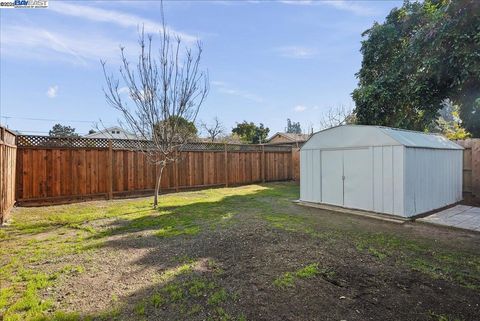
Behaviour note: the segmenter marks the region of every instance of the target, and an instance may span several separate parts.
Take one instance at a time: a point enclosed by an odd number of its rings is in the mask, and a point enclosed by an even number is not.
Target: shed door
[[[346,207],[373,211],[373,174],[372,151],[369,147],[364,149],[345,150],[343,159],[344,177],[344,206]]]
[[[343,173],[343,151],[322,151],[321,156],[321,180],[322,202],[325,203],[339,206],[343,206],[343,179],[342,181]]]

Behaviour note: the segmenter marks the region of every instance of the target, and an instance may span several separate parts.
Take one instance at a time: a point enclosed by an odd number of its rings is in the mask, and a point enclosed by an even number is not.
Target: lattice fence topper
[[[56,137],[46,136],[24,135],[18,135],[17,138],[17,147],[46,147],[53,148],[51,147],[66,148],[108,148],[108,139],[87,138],[77,137]]]
[[[154,148],[154,144],[150,141],[142,140],[138,140],[118,139],[111,139],[113,149],[120,149],[141,150],[149,150]]]
[[[111,141],[113,149],[144,150],[154,149],[154,145],[151,141],[141,140],[114,139],[100,138],[66,137],[37,136],[32,135],[19,135],[17,138],[17,147],[58,148],[109,148],[109,141]],[[262,152],[262,145],[244,144],[231,144],[202,142],[193,142],[182,145],[178,151],[214,151],[243,152]],[[274,146],[269,145],[263,145],[264,152],[290,152],[292,147],[287,145],[283,146],[276,145]]]

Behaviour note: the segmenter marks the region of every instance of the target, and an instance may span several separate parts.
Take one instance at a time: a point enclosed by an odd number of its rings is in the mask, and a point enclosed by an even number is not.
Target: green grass
[[[105,239],[112,235],[141,231],[149,232],[160,238],[183,237],[192,237],[203,231],[233,224],[236,214],[248,207],[248,203],[243,203],[243,198],[261,192],[273,190],[257,184],[243,187],[226,189],[216,189],[165,195],[160,198],[160,206],[156,211],[152,207],[152,199],[148,198],[107,202],[95,202],[47,207],[17,209],[12,215],[13,219],[9,227],[0,229],[0,259],[0,280],[2,287],[0,294],[0,314],[4,313],[4,321],[31,319],[38,317],[51,308],[51,302],[41,300],[38,292],[48,286],[54,286],[59,277],[73,277],[85,269],[80,266],[66,266],[54,271],[43,272],[38,268],[29,267],[59,257],[93,251],[101,247]],[[157,281],[166,282],[170,279],[189,272],[192,268],[191,264],[185,264],[166,272]],[[113,223],[103,227],[97,227],[95,223],[109,220]]]
[[[313,211],[293,205],[290,200],[298,198],[298,185],[280,184],[253,185],[233,188],[223,188],[163,195],[158,210],[152,209],[152,198],[126,200],[91,202],[50,207],[20,208],[14,210],[11,224],[0,231],[0,313],[5,321],[27,320],[114,320],[120,313],[121,302],[112,302],[112,309],[91,316],[54,310],[53,299],[44,293],[46,288],[54,288],[68,278],[75,278],[84,273],[88,273],[88,258],[105,245],[111,236],[137,237],[147,235],[162,242],[193,239],[199,235],[236,224],[242,219],[258,220],[254,224],[266,224],[269,228],[283,232],[305,234],[334,249],[340,246],[353,248],[366,257],[383,262],[393,262],[407,268],[424,273],[427,277],[444,279],[476,290],[480,289],[480,256],[450,247],[440,247],[430,238],[417,238],[377,229],[373,232],[343,219],[337,219],[333,216],[315,216]],[[199,260],[179,256],[171,259],[174,264],[151,280],[158,288],[150,296],[130,306],[131,312],[140,317],[147,317],[151,309],[174,309],[187,320],[189,316],[209,312],[215,320],[243,320],[242,316],[235,317],[228,313],[228,304],[235,300],[235,296],[213,280],[197,277],[195,271]],[[280,288],[293,287],[300,279],[321,278],[332,280],[335,276],[335,272],[313,263],[283,274],[272,282]],[[207,266],[212,278],[221,279],[224,266],[210,259]]]
[[[203,280],[199,279],[195,279],[189,284],[188,289],[189,294],[194,297],[200,297],[205,294],[206,291],[210,289],[214,288],[214,284],[211,282],[207,282]]]
[[[154,293],[151,298],[151,301],[152,305],[154,308],[158,308],[162,306],[165,301],[164,297],[159,293]]]
[[[431,311],[430,310],[429,315],[430,319],[434,321],[462,321],[462,319],[454,317],[451,317],[447,315],[443,314],[438,314]]]
[[[456,282],[465,287],[475,289],[480,289],[480,256],[456,250],[449,250],[445,248],[435,246],[430,240],[422,240],[408,239],[404,237],[385,233],[357,233],[354,242],[358,250],[366,252],[381,260],[392,258],[399,264],[403,264],[409,267],[413,270],[421,272],[435,279],[442,279]]]
[[[209,305],[218,305],[226,301],[227,299],[227,292],[222,288],[215,292],[209,297],[208,302]]]
[[[294,285],[295,277],[291,272],[286,272],[283,274],[278,278],[274,281],[274,285],[284,288],[285,287],[289,287]]]
[[[143,316],[145,315],[146,303],[145,301],[141,301],[135,305],[134,310],[135,314],[139,316]]]
[[[293,272],[286,272],[273,281],[274,285],[281,288],[290,287],[294,286],[296,279],[305,279],[312,278],[318,275],[326,272],[326,270],[320,270],[318,263],[313,263],[308,265]]]
[[[76,255],[96,251],[109,236],[139,231],[149,232],[160,238],[185,237],[192,237],[202,232],[232,224],[238,212],[248,209],[248,203],[242,202],[243,198],[261,192],[273,190],[258,184],[243,187],[226,189],[216,189],[165,195],[160,198],[160,206],[156,211],[152,207],[152,199],[148,198],[107,202],[95,202],[36,208],[21,208],[14,211],[11,224],[7,227],[0,229],[0,282],[2,286],[0,293],[0,311],[5,321],[20,320],[33,320],[41,317],[52,308],[52,301],[42,299],[39,292],[49,286],[53,286],[63,278],[72,277],[84,272],[84,267],[75,265],[66,265],[51,271],[42,271],[42,262],[71,255]],[[171,279],[190,272],[193,266],[191,261],[161,274],[156,282],[167,282]],[[172,290],[171,297],[180,301],[182,293]],[[111,220],[106,226],[97,226],[97,222],[101,222]]]
[[[394,232],[366,232],[354,224],[337,225],[331,221],[322,221],[322,225],[318,226],[318,221],[311,216],[276,213],[259,216],[270,223],[272,227],[294,233],[307,234],[323,241],[331,247],[335,247],[344,243],[351,244],[360,252],[365,253],[381,261],[392,259],[395,263],[423,273],[435,279],[442,279],[455,282],[467,288],[480,290],[480,256],[470,252],[438,246],[433,239],[419,237],[415,238],[407,237]],[[285,278],[285,283],[289,282],[288,274]]]
[[[295,275],[299,278],[311,278],[319,274],[320,272],[317,262],[312,264],[308,265],[301,269],[296,272]]]
[[[197,315],[208,311],[208,315],[214,320],[246,320],[240,315],[238,318],[228,313],[226,309],[231,302],[235,299],[235,295],[229,294],[227,290],[213,281],[206,278],[191,274],[187,274],[182,277],[183,280],[178,280],[167,284],[157,290],[150,296],[149,300],[142,300],[137,303],[134,308],[134,312],[138,315],[148,315],[149,309],[170,309],[176,315],[185,320],[194,315]]]

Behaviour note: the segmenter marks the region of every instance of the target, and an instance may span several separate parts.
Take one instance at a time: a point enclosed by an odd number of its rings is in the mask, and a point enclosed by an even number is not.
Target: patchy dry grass
[[[0,292],[0,313],[5,321],[20,320],[32,320],[40,317],[52,309],[53,302],[40,296],[40,292],[73,274],[83,272],[83,267],[57,264],[52,270],[43,271],[42,262],[61,261],[62,257],[92,252],[101,247],[105,240],[115,235],[139,231],[150,232],[158,238],[168,238],[182,236],[194,236],[202,230],[208,230],[229,224],[234,218],[236,201],[232,200],[231,204],[217,205],[224,197],[249,195],[266,189],[265,187],[253,185],[245,187],[230,189],[216,189],[167,195],[162,197],[160,209],[152,210],[151,198],[106,202],[102,201],[49,207],[17,209],[10,225],[0,230],[0,281],[2,285]],[[185,272],[191,268],[191,264],[185,264],[173,270],[166,271],[157,280],[163,282]],[[141,315],[141,303],[136,312]],[[63,319],[61,311],[56,319]]]
[[[438,239],[427,232],[408,230],[367,220],[300,207],[290,202],[298,197],[298,186],[287,183],[279,183],[179,193],[161,196],[161,207],[153,211],[150,198],[92,202],[52,207],[15,209],[11,225],[0,229],[0,319],[7,321],[28,320],[149,320],[153,319],[178,320],[258,320],[311,319],[306,310],[302,312],[303,303],[295,303],[289,291],[298,291],[298,297],[316,304],[311,309],[323,309],[319,315],[343,311],[341,307],[329,301],[332,292],[341,295],[349,289],[352,298],[358,296],[358,308],[345,310],[345,319],[355,319],[349,311],[366,309],[362,292],[367,286],[373,294],[377,291],[398,293],[397,283],[410,273],[418,273],[423,280],[411,279],[413,290],[427,282],[458,292],[458,300],[478,298],[480,287],[480,257],[477,247],[456,244],[454,231]],[[436,310],[440,302],[432,302],[421,309],[423,320],[461,320],[472,311]],[[359,284],[365,279],[374,279],[371,284]],[[383,274],[384,269],[386,275],[393,275],[390,282]],[[424,300],[417,296],[407,301]],[[405,319],[411,309],[406,306]],[[370,314],[378,310],[367,310]]]
[[[320,228],[316,227],[315,218],[304,216],[281,214],[271,214],[263,216],[273,227],[292,232],[300,232],[325,241],[333,245],[339,242],[349,242],[359,251],[368,253],[380,261],[392,258],[399,264],[407,265],[412,269],[427,274],[432,277],[457,282],[466,287],[474,289],[480,289],[480,255],[455,249],[437,247],[430,238],[413,238],[404,237],[400,234],[380,232],[365,232],[358,228],[345,226],[341,228],[328,226]]]

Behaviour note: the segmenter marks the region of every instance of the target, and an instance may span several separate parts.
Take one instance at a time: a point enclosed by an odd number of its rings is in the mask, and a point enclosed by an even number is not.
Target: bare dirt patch
[[[39,291],[44,300],[53,299],[53,303],[44,316],[53,320],[57,311],[62,311],[72,320],[85,318],[119,320],[477,320],[480,313],[480,235],[412,223],[401,225],[297,206],[289,201],[297,198],[298,188],[292,184],[267,184],[263,188],[238,196],[233,189],[219,189],[231,193],[218,200],[197,203],[191,194],[184,198],[188,204],[174,207],[168,221],[155,213],[130,217],[97,219],[91,225],[96,231],[87,233],[84,243],[95,242],[91,250],[61,256],[61,263],[82,267],[82,272],[63,273],[54,284]],[[167,228],[176,214],[175,223],[183,226],[171,234],[158,234],[159,230]],[[42,270],[55,270],[56,261],[43,261]],[[284,282],[274,282],[283,277],[290,280]],[[194,213],[194,219],[182,217]],[[307,266],[314,268],[304,273]]]

